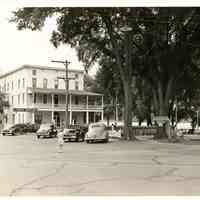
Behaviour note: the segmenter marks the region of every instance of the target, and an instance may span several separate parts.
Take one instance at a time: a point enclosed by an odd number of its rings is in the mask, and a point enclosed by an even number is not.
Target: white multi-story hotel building
[[[65,78],[65,68],[57,68],[38,66],[25,65],[21,67],[0,76],[0,88],[1,92],[5,93],[10,105],[6,113],[6,120],[4,120],[6,124],[29,123],[49,123],[53,121],[59,127],[65,122],[65,112],[66,102],[65,98],[66,96],[65,81],[58,78],[61,77]],[[100,94],[89,92],[84,90],[84,72],[80,70],[68,70],[68,77],[72,78],[69,82],[69,87],[68,114],[70,123],[87,124],[101,120],[103,120],[103,96]]]

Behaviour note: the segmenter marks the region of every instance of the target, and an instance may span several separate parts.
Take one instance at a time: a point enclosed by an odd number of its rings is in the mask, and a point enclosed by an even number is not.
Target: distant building
[[[65,81],[57,77],[65,77],[65,68],[57,68],[38,66],[25,65],[21,67],[4,74],[0,76],[0,91],[6,93],[6,95],[10,105],[7,112],[6,124],[28,123],[49,123],[54,121],[59,128],[65,120],[65,92],[66,94],[65,85]],[[81,70],[69,70],[68,76],[74,79],[69,80],[69,105],[68,103],[69,120],[70,124],[74,123],[81,124],[87,124],[101,120],[103,120],[103,95],[101,94],[89,92],[84,90],[84,72]]]

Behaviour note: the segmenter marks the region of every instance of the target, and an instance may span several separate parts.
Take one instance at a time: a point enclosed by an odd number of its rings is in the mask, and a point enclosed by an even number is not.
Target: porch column
[[[54,122],[54,94],[51,94],[52,100],[52,106],[51,104],[52,109],[51,118],[52,122]]]
[[[70,122],[69,120],[71,126],[72,122],[72,94],[70,94],[70,100],[69,104],[70,108],[70,120],[69,118]]]
[[[88,96],[86,96],[86,124],[89,124],[89,117],[88,104]]]
[[[103,121],[104,117],[104,100],[102,95],[102,108],[101,117],[101,121]]]
[[[96,113],[94,111],[93,120],[95,123],[96,121]]]
[[[35,121],[35,112],[33,110],[32,115],[32,122],[34,125]]]
[[[32,105],[31,106],[33,106],[34,105],[35,107],[34,103],[35,105],[34,99],[35,93],[33,91],[32,96]]]

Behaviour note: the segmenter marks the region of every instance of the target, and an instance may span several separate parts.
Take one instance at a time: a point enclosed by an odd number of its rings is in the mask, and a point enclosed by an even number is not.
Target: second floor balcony
[[[48,110],[61,111],[65,111],[66,104],[53,104],[55,105],[50,104],[36,103],[31,103],[33,104],[28,104],[28,108],[40,110]],[[92,105],[76,104],[68,104],[68,110],[77,111],[95,110],[102,110],[103,108],[103,106],[101,105]]]
[[[61,111],[65,111],[66,105],[66,97],[65,90],[59,90],[61,89],[55,90],[49,89],[45,89],[37,88],[39,89],[29,88],[29,90],[28,95],[29,95],[27,103],[28,108],[31,108],[41,110],[50,110]],[[86,91],[79,91],[69,90],[68,101],[68,110],[77,111],[91,111],[95,110],[99,111],[103,109],[104,105],[103,104],[103,95]]]

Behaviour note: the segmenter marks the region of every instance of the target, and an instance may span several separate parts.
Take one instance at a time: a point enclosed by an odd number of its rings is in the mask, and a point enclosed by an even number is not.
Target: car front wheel
[[[106,143],[108,143],[108,138],[103,141]]]

